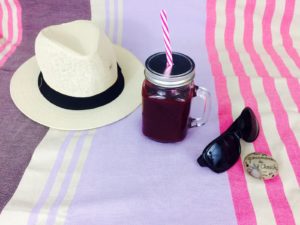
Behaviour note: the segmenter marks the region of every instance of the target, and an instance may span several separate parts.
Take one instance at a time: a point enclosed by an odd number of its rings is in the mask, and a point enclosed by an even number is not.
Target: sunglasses
[[[205,147],[203,152],[197,161],[201,167],[208,167],[216,173],[220,173],[225,171],[232,167],[238,160],[240,156],[241,151],[240,138],[247,142],[251,142],[255,141],[258,136],[259,132],[259,125],[254,113],[250,107],[245,107],[239,116],[227,130]]]

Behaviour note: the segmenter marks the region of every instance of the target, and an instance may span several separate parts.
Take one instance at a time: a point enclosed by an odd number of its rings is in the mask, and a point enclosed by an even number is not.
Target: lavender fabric
[[[123,22],[122,45],[131,51],[143,62],[150,54],[163,50],[163,46],[159,16],[159,12],[163,7],[169,11],[171,36],[174,50],[182,52],[192,57],[196,64],[196,83],[209,89],[212,94],[213,106],[210,120],[205,127],[189,130],[188,135],[184,141],[176,144],[163,144],[152,141],[143,136],[141,132],[141,108],[117,123],[97,129],[88,155],[84,165],[76,191],[66,215],[66,224],[70,225],[79,224],[106,224],[110,225],[117,224],[143,225],[158,224],[170,225],[193,224],[236,225],[236,219],[226,172],[222,174],[215,174],[204,168],[198,166],[196,160],[206,144],[219,133],[218,123],[217,106],[214,90],[214,85],[206,53],[205,40],[205,1],[192,0],[187,4],[184,0],[174,4],[172,0],[163,1],[149,1],[132,0],[123,2]],[[11,144],[3,149],[3,161],[11,165],[2,167],[2,161],[0,165],[1,171],[0,175],[7,176],[11,174],[10,181],[3,182],[3,186],[10,185],[5,193],[7,197],[3,204],[7,201],[14,191],[18,183],[35,147],[45,134],[46,128],[36,124],[23,116],[13,105],[10,99],[8,90],[9,80],[14,70],[29,57],[33,54],[33,48],[34,38],[39,30],[44,26],[74,19],[90,18],[89,1],[56,1],[34,3],[30,0],[22,3],[23,13],[24,38],[21,45],[5,66],[12,65],[11,71],[7,74],[5,83],[6,91],[0,95],[1,102],[6,95],[3,101],[12,112],[6,114],[5,121],[9,121],[15,113],[20,122],[3,124],[7,128],[0,131],[8,137],[0,141],[1,147],[3,142]],[[68,187],[83,139],[87,135],[83,132],[78,142],[66,176],[55,201],[49,212],[46,224],[53,224],[57,215],[58,209]],[[50,175],[36,205],[30,212],[28,224],[35,224],[38,214],[54,183]],[[59,166],[60,158],[58,158],[50,173],[55,175]],[[199,109],[196,105],[192,111],[192,115],[196,116]],[[13,134],[20,139],[17,143],[9,133]],[[62,147],[59,153],[63,154],[66,149]],[[10,153],[12,160],[4,155]],[[115,31],[114,42],[118,39]],[[110,21],[106,21],[106,31]],[[18,152],[21,158],[15,159]],[[26,156],[21,157],[20,152]],[[106,13],[110,12],[107,7]]]
[[[70,0],[66,1],[54,0],[41,0],[37,1],[33,0],[20,1],[22,9],[23,40],[12,56],[6,62],[0,69],[0,213],[15,191],[37,145],[44,136],[48,129],[32,121],[23,115],[14,105],[10,97],[9,86],[10,80],[15,70],[25,61],[34,54],[34,41],[37,34],[40,30],[46,26],[79,19],[90,19],[90,4],[88,0]]]
[[[162,224],[166,225],[197,224],[232,225],[236,224],[236,220],[226,173],[222,174],[215,174],[198,166],[196,160],[204,147],[211,139],[218,135],[219,130],[218,125],[217,106],[212,77],[206,53],[205,40],[205,1],[174,2],[170,1],[146,1],[132,0],[124,3],[123,46],[135,53],[143,62],[151,54],[165,49],[162,40],[159,13],[162,8],[168,9],[173,50],[185,53],[193,58],[196,64],[196,83],[209,89],[212,93],[213,105],[211,117],[208,124],[202,128],[189,130],[186,139],[182,142],[174,144],[165,144],[157,143],[143,136],[141,129],[141,108],[125,119],[117,123],[97,130],[75,195],[67,215],[66,224],[129,224],[133,225],[148,224]],[[195,103],[192,114],[196,116],[199,110]],[[114,40],[118,39],[114,36]]]

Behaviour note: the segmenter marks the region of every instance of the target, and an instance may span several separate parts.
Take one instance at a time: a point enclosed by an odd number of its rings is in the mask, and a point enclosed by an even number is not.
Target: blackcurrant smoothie
[[[195,69],[195,63],[191,58],[181,53],[174,52],[172,53],[174,66],[168,66],[165,53],[162,52],[151,55],[145,62],[145,79],[142,90],[143,104],[142,121],[142,130],[144,135],[156,141],[163,142],[175,142],[182,141],[185,137],[187,133],[187,129],[191,127],[198,127],[204,125],[208,118],[210,106],[210,93],[204,88],[200,88],[194,85]],[[193,97],[198,97],[204,100],[204,110],[201,117],[197,118],[189,118],[191,103]]]

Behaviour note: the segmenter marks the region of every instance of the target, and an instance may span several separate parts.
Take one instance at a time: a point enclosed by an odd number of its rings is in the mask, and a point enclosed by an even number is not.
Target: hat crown
[[[79,20],[49,27],[42,29],[36,38],[35,47],[36,58],[44,79],[51,88],[63,94],[76,97],[89,97],[101,93],[113,85],[117,78],[117,62],[112,43],[105,34],[91,21]]]

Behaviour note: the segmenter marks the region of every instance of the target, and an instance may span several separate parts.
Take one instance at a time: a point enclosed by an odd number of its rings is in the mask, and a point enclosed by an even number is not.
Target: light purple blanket
[[[300,59],[298,51],[300,33],[296,21],[300,19],[295,9],[300,7],[300,1],[268,1],[237,0],[231,1],[213,0],[167,1],[115,0],[72,0],[66,1],[2,0],[0,4],[0,24],[16,16],[13,12],[17,9],[21,18],[22,38],[4,64],[0,53],[0,211],[5,207],[0,218],[0,224],[15,224],[55,224],[162,225],[233,225],[237,224],[244,225],[293,225],[300,224],[300,194],[299,189],[300,175],[299,136],[300,86],[299,80],[300,68]],[[173,50],[192,56],[196,64],[196,84],[206,87],[211,92],[213,104],[210,120],[204,127],[189,130],[185,141],[174,144],[164,144],[153,142],[141,134],[141,107],[126,118],[114,124],[91,131],[65,132],[49,129],[33,122],[21,114],[13,104],[9,95],[9,81],[15,70],[26,60],[34,54],[34,40],[39,30],[48,25],[79,19],[92,19],[101,24],[112,41],[128,49],[143,62],[149,55],[164,49],[159,13],[161,9],[167,9]],[[216,174],[205,168],[199,167],[196,160],[206,145],[231,123],[245,105],[251,106],[260,120],[261,130],[258,140],[253,144],[242,142],[241,159],[228,173]],[[264,152],[273,156],[279,163],[279,176],[270,181],[255,180],[244,172],[242,158],[254,151]],[[6,26],[0,28],[0,47],[11,38],[5,32]],[[193,116],[199,111],[196,103],[191,111]],[[19,6],[10,8],[13,13],[9,13],[9,4]]]

